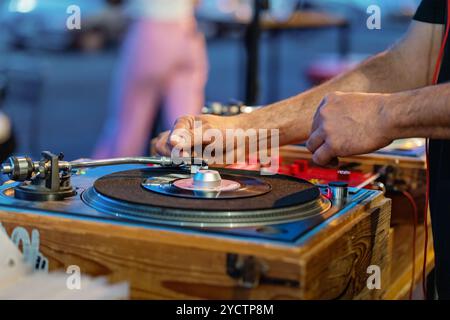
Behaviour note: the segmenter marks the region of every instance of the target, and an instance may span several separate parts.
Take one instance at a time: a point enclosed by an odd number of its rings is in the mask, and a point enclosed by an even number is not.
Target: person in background
[[[0,163],[7,159],[15,149],[15,139],[12,130],[12,126],[9,117],[0,111]]]
[[[15,137],[12,129],[12,125],[10,120],[8,116],[0,110],[0,163],[7,159],[15,149],[16,143]],[[7,93],[7,81],[6,77],[0,74],[0,108],[1,108],[6,97]],[[3,182],[0,176],[0,183]]]
[[[140,155],[146,152],[149,140],[160,106],[163,120],[162,126],[168,128],[183,114],[198,114],[204,104],[204,88],[207,76],[207,60],[204,37],[197,30],[194,11],[197,0],[129,0],[126,8],[131,14],[133,21],[123,46],[111,94],[110,108],[104,128],[93,155],[94,158],[102,158]]]

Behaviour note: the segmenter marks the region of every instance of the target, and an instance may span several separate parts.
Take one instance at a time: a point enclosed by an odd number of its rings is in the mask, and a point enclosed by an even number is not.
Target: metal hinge
[[[259,259],[253,256],[244,256],[236,254],[227,254],[226,266],[227,274],[232,278],[237,280],[239,285],[244,288],[250,289],[258,287],[261,284],[267,284],[294,287],[299,287],[299,282],[294,280],[269,277],[265,276],[269,270],[268,265]]]

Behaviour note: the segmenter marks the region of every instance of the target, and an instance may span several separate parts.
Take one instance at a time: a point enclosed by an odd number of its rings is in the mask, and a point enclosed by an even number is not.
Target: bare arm
[[[354,69],[317,87],[293,97],[276,103],[251,114],[242,116],[241,126],[248,124],[255,128],[276,128],[280,130],[280,144],[287,144],[306,140],[310,132],[313,117],[321,100],[328,94],[337,91],[345,92],[392,93],[423,87],[430,84],[435,61],[437,56],[444,26],[413,21],[405,37],[391,48],[367,60]]]
[[[233,117],[221,117],[208,115],[196,116],[186,116],[179,119],[173,129],[185,129],[192,132],[194,120],[201,121],[205,128],[215,128],[221,130],[237,128],[246,129],[254,128],[279,129],[280,145],[305,141],[313,131],[317,131],[308,143],[313,153],[323,142],[324,135],[322,131],[312,126],[314,116],[321,116],[316,112],[321,101],[328,96],[337,107],[324,109],[323,115],[329,114],[328,122],[338,126],[345,123],[350,128],[357,125],[356,121],[360,121],[364,117],[370,117],[372,107],[372,112],[378,112],[383,99],[390,94],[422,88],[430,84],[444,29],[443,25],[432,24],[413,21],[406,35],[397,43],[389,49],[369,59],[350,71],[310,90],[288,99],[273,104],[250,114],[246,114]],[[169,132],[165,132],[154,142],[156,151],[161,154],[169,155],[173,146],[183,144],[181,138]],[[358,151],[373,151],[375,147],[380,147],[389,142],[390,137],[386,135],[381,141],[358,149]],[[339,152],[328,152],[339,156],[351,153],[351,149],[340,146]],[[352,106],[348,119],[342,119],[344,107],[348,105]],[[338,143],[338,134],[333,139]],[[372,130],[380,130],[372,125]],[[346,93],[353,96],[342,96]],[[371,118],[363,121],[370,122]],[[334,94],[338,90],[341,94]]]
[[[419,137],[441,139],[450,139],[450,84],[445,84],[434,86],[429,86],[435,66],[435,61],[440,43],[438,35],[442,35],[442,26],[439,26],[440,31],[435,31],[430,35],[432,46],[428,60],[428,64],[423,65],[424,61],[420,62],[425,71],[417,70],[417,78],[409,72],[406,73],[417,82],[408,82],[414,90],[392,90],[381,93],[355,93],[335,92],[327,95],[320,105],[313,118],[311,133],[307,142],[307,147],[313,154],[313,159],[317,164],[325,165],[331,162],[334,158],[339,157],[372,152],[385,146],[395,139],[402,138]],[[434,25],[422,23],[424,28],[438,28]],[[413,64],[415,60],[406,60]]]
[[[390,135],[393,139],[402,138],[420,137],[436,139],[450,139],[450,84],[441,84],[443,85],[433,86],[416,90],[391,95],[385,108],[386,118],[388,121]]]
[[[394,139],[416,137],[440,139],[450,139],[450,84],[437,85],[396,93],[381,94],[353,93],[336,92],[328,95],[322,102],[313,119],[312,131],[306,145],[313,154],[313,161],[320,165],[330,164],[335,158],[353,155],[369,153],[384,147],[391,143]]]

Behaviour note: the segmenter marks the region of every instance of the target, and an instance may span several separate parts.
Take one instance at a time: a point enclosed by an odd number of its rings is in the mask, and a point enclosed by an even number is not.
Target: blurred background
[[[264,105],[303,91],[345,70],[367,56],[384,50],[404,33],[419,2],[415,0],[188,0],[0,0],[0,141],[2,153],[12,152],[37,156],[42,149],[65,153],[67,159],[90,157],[145,154],[151,137],[170,126],[173,119],[180,114],[202,111],[202,106],[213,102],[254,105]],[[381,30],[369,30],[366,25],[368,7],[373,3],[381,7]],[[81,10],[81,29],[68,30],[66,23],[71,14],[66,8],[76,4]],[[196,25],[190,18],[191,13],[196,19]],[[7,132],[13,132],[14,140]]]

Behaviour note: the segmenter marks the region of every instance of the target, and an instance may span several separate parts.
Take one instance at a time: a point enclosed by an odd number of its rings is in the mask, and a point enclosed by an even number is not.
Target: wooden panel
[[[372,153],[363,155],[339,158],[344,163],[359,163],[362,165],[372,166],[377,165],[391,165],[405,169],[425,169],[426,165],[424,157],[416,158],[411,157],[391,156],[382,154]],[[290,145],[280,148],[280,153],[285,161],[300,159],[311,159],[312,157],[311,153],[303,146]]]
[[[41,251],[50,261],[50,270],[65,268],[70,265],[79,265],[83,273],[94,275],[107,275],[112,282],[130,281],[132,292],[132,298],[172,298],[176,299],[199,298],[223,298],[228,299],[239,298],[296,298],[295,293],[283,288],[266,286],[256,291],[236,287],[236,281],[226,274],[226,253],[219,249],[215,250],[202,249],[195,245],[196,240],[192,239],[188,244],[179,237],[183,246],[154,241],[151,232],[147,233],[139,228],[125,228],[129,233],[125,236],[116,232],[118,227],[93,223],[88,225],[70,220],[71,227],[65,219],[24,215],[5,216],[2,212],[0,218],[9,235],[13,228],[19,225],[26,228],[29,232],[33,229],[39,229],[41,241]],[[277,269],[278,277],[298,279],[298,266],[294,270],[290,264],[275,259],[272,269]],[[271,268],[271,263],[269,259],[266,263]],[[83,225],[88,228],[81,229]]]
[[[370,265],[376,265],[380,267],[382,276],[382,288],[386,287],[389,280],[389,248],[390,200],[385,200],[380,207],[360,214],[346,229],[342,234],[336,233],[329,234],[329,237],[316,247],[308,252],[309,258],[305,263],[305,274],[302,282],[306,283],[307,287],[303,289],[306,299],[347,299],[352,298],[369,299],[377,299],[381,294],[381,290],[369,290],[366,285],[368,276],[367,269]]]
[[[386,256],[388,247],[389,215],[390,202],[379,195],[370,201],[324,223],[314,234],[296,246],[288,246],[201,234],[194,234],[181,231],[170,231],[136,226],[66,218],[34,213],[11,213],[0,210],[0,221],[10,235],[17,225],[26,228],[30,233],[33,228],[40,231],[40,250],[50,261],[50,269],[63,269],[70,265],[79,265],[82,272],[93,275],[106,275],[113,282],[130,281],[132,298],[195,299],[252,299],[357,298],[377,298],[377,293],[365,290],[367,275],[366,270],[368,265],[377,264],[384,270],[387,264]],[[253,259],[261,269],[263,275],[259,284],[253,288],[243,288],[238,279],[231,276],[228,269],[230,255]]]

